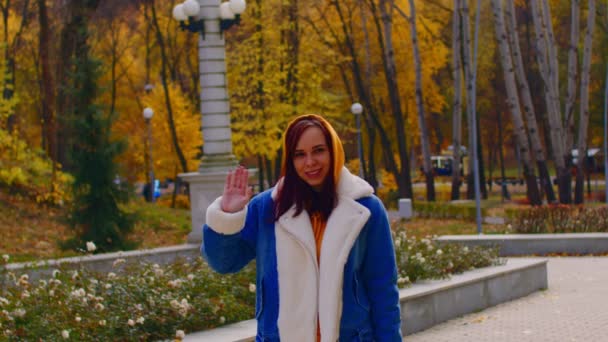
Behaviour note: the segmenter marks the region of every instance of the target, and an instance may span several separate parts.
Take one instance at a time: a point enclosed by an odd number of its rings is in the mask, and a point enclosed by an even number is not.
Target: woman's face
[[[302,134],[296,146],[293,159],[294,167],[299,177],[317,191],[321,190],[324,182],[329,173],[330,169],[331,158],[329,148],[324,135],[320,128],[314,126],[306,129]]]

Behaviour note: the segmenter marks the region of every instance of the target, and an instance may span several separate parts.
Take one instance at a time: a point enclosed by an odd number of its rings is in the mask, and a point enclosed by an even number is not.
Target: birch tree
[[[568,50],[568,76],[566,101],[564,110],[567,135],[566,147],[570,148],[573,144],[574,130],[574,108],[576,96],[576,86],[578,58],[579,25],[580,9],[580,0],[572,0],[571,7],[570,26],[570,40]]]
[[[415,96],[418,113],[418,118],[423,156],[423,170],[426,182],[427,201],[435,201],[435,195],[433,171],[431,163],[430,149],[428,131],[426,123],[423,99],[423,95],[421,69],[421,64],[416,27],[416,12],[415,5],[413,0],[409,0],[411,15],[410,13],[411,36],[414,53],[414,59],[416,79],[415,92]]]
[[[587,157],[587,137],[589,118],[589,84],[592,46],[592,35],[595,25],[595,0],[589,0],[588,4],[587,27],[585,35],[583,57],[583,63],[581,72],[580,95],[580,111],[578,135],[577,149],[578,153],[575,192],[575,203],[579,204],[583,203],[584,180],[584,167]]]
[[[492,7],[494,15],[496,37],[498,41],[502,67],[504,76],[508,99],[507,100],[508,106],[511,114],[518,146],[523,166],[524,177],[526,181],[528,197],[532,205],[540,205],[541,203],[536,181],[536,177],[531,163],[529,147],[524,124],[521,114],[519,102],[519,97],[517,91],[510,48],[508,43],[503,10],[501,0],[492,0]]]
[[[551,17],[542,13],[549,11],[548,7],[541,9],[537,1],[530,1],[535,31],[535,43],[537,51],[537,60],[544,86],[544,94],[547,110],[547,114],[549,126],[549,133],[553,154],[554,163],[557,173],[559,199],[560,203],[571,203],[571,176],[568,170],[566,162],[570,159],[567,151],[570,147],[565,146],[564,131],[562,122],[557,84],[555,80],[557,71],[556,69],[557,63],[556,48],[548,36],[547,32],[553,30],[546,27],[551,27],[551,22],[546,23],[546,18]]]
[[[474,159],[475,153],[474,149],[477,145],[477,158],[479,162],[479,181],[481,188],[482,196],[487,199],[487,194],[483,173],[482,158],[479,129],[479,125],[473,120],[476,120],[476,106],[474,99],[476,88],[474,73],[474,62],[471,52],[471,41],[469,29],[469,8],[466,0],[461,0],[459,9],[462,21],[463,53],[463,64],[466,88],[467,118],[468,128],[469,132],[468,136],[469,146],[468,150],[469,172],[467,176],[467,198],[471,199],[475,197],[474,190],[475,177],[474,179],[475,161]],[[477,143],[474,145],[474,135],[477,135]],[[477,127],[474,133],[473,127]]]
[[[507,6],[505,10],[506,19],[505,25],[512,48],[513,63],[515,69],[517,85],[522,99],[524,112],[526,119],[527,126],[530,143],[535,155],[540,178],[543,189],[549,203],[553,203],[556,199],[548,170],[545,154],[540,138],[534,107],[529,86],[524,68],[520,46],[515,15],[514,0],[506,0]]]

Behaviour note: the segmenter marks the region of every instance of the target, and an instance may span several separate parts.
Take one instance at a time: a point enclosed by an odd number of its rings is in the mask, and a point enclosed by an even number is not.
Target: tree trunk
[[[411,15],[410,14],[411,34],[412,43],[414,50],[414,61],[416,78],[415,91],[416,96],[415,98],[418,111],[418,118],[423,156],[423,167],[426,183],[427,201],[435,201],[435,192],[433,172],[431,162],[430,147],[428,133],[425,116],[424,106],[424,102],[422,86],[421,63],[417,37],[416,24],[416,14],[415,5],[413,0],[409,0]]]
[[[543,21],[545,25],[546,33],[545,37],[548,43],[549,64],[551,80],[554,88],[557,92],[554,96],[558,96],[554,99],[559,102],[559,70],[558,61],[557,46],[553,29],[551,18],[551,14],[548,2],[548,0],[541,0],[542,5],[542,9]]]
[[[502,112],[497,110],[498,141],[498,147],[499,159],[501,175],[501,197],[502,201],[511,199],[508,190],[506,182],[505,170],[503,150],[503,137],[502,116]]]
[[[0,9],[2,13],[2,18],[4,29],[4,38],[5,66],[6,66],[4,78],[5,78],[4,87],[2,91],[4,99],[12,99],[15,91],[16,77],[16,65],[15,61],[16,51],[20,44],[22,35],[29,23],[29,0],[23,1],[21,4],[21,23],[11,43],[9,37],[9,17],[13,12],[11,9],[11,0],[7,0],[0,4]],[[14,130],[18,119],[15,112],[11,112],[8,117],[6,124],[7,129],[10,133]]]
[[[265,156],[264,160],[266,173],[266,177],[268,184],[269,187],[273,186],[275,181],[277,177],[275,174],[273,177],[273,168],[271,159]]]
[[[477,115],[475,115],[476,123],[477,145],[476,143],[477,149],[478,168],[479,176],[479,181],[481,196],[484,200],[488,198],[487,185],[485,178],[485,169],[484,171],[485,165],[483,155],[483,146],[484,146],[481,142],[481,138],[480,117]]]
[[[168,63],[164,41],[160,27],[157,19],[154,1],[150,1],[150,6],[152,17],[152,22],[155,28],[157,41],[161,55],[161,80],[163,87],[167,113],[167,119],[171,134],[172,142],[176,152],[182,171],[183,172],[187,172],[187,162],[179,144],[176,130],[170,98],[167,79],[167,65]]]
[[[475,170],[474,163],[474,141],[473,141],[475,132],[473,130],[474,125],[475,108],[473,108],[472,98],[471,94],[474,88],[472,71],[471,42],[469,27],[469,8],[466,0],[461,0],[459,10],[461,14],[462,26],[462,35],[464,43],[463,50],[463,65],[466,88],[467,130],[468,128],[468,167],[469,171],[466,176],[467,184],[467,199],[474,199],[475,195],[474,186],[474,174]]]
[[[363,173],[365,178],[376,191],[378,184],[376,175],[375,158],[375,153],[376,131],[367,111],[364,111],[363,116],[368,135],[368,144],[367,171],[365,168]],[[370,86],[373,72],[373,67],[371,59],[371,53],[369,33],[367,27],[368,23],[366,13],[363,2],[363,0],[359,0],[358,3],[361,16],[362,30],[364,35],[365,67],[364,76],[365,74],[365,81],[367,93],[367,97],[371,99],[372,97]]]
[[[292,106],[294,114],[297,114],[298,98],[298,74],[299,52],[300,41],[299,20],[298,10],[299,0],[289,0],[287,3],[287,14],[289,27],[286,33],[287,43],[287,62],[286,87],[289,98],[289,102]]]
[[[403,198],[412,198],[413,193],[410,173],[406,139],[405,134],[405,122],[404,122],[400,96],[397,80],[397,74],[394,56],[394,51],[392,41],[392,13],[394,5],[394,0],[380,0],[379,8],[384,36],[383,63],[385,71],[385,75],[392,113],[395,124],[401,167],[399,171],[399,176],[396,180],[399,188],[399,196]]]
[[[44,138],[47,143],[46,148],[47,153],[53,162],[53,176],[55,173],[57,162],[57,153],[56,138],[57,130],[55,116],[53,109],[54,97],[54,90],[53,77],[51,70],[49,49],[50,33],[50,29],[46,4],[45,0],[38,0],[38,16],[40,29],[39,32],[39,49],[42,87],[41,92],[42,116],[44,124]]]
[[[536,1],[531,1],[531,5],[536,38],[537,60],[544,85],[544,92],[546,105],[550,139],[554,162],[557,173],[559,199],[560,203],[566,204],[571,202],[571,176],[566,163],[570,158],[569,151],[570,147],[565,146],[564,137],[564,133],[560,109],[558,94],[553,77],[555,73],[551,66],[556,64],[553,60],[557,58],[555,54],[555,47],[550,47],[551,43],[547,41],[547,35],[542,13]]]
[[[523,103],[523,107],[526,118],[528,132],[532,149],[534,153],[539,171],[540,182],[549,203],[555,202],[556,200],[548,170],[544,150],[541,142],[533,103],[529,86],[523,64],[515,15],[514,0],[508,0],[505,12],[506,18],[506,27],[512,47],[513,61],[516,73],[516,80]]]
[[[263,155],[257,154],[257,158],[258,174],[258,180],[259,192],[263,192],[265,188],[264,183],[264,160],[262,156]]]
[[[461,78],[462,70],[461,56],[462,40],[462,31],[460,14],[459,12],[461,0],[454,0],[454,7],[452,19],[453,21],[452,26],[453,30],[452,45],[452,68],[454,83],[454,93],[452,113],[452,143],[453,151],[451,200],[456,200],[460,199],[461,171],[460,172],[462,156],[461,151],[462,129],[462,106],[461,102],[462,96],[462,82]]]
[[[592,36],[595,24],[595,0],[588,0],[588,7],[587,28],[585,36],[583,58],[583,63],[581,73],[580,106],[580,112],[577,147],[578,154],[576,180],[575,193],[575,204],[581,204],[584,200],[584,173],[587,162],[587,138],[589,118],[589,84],[592,47]]]
[[[567,140],[565,146],[569,148],[574,145],[573,139],[574,135],[574,108],[576,97],[576,85],[578,58],[579,24],[580,16],[580,0],[572,0],[571,5],[570,41],[568,49],[568,73],[567,94],[564,114],[565,118],[565,126],[567,133]]]
[[[368,171],[366,180],[370,183],[374,190],[375,193],[378,187],[378,182],[376,174],[376,166],[375,162],[374,153],[376,142],[376,130],[371,124],[367,124],[368,138],[368,147],[369,145],[368,152],[369,150],[368,159]]]
[[[528,198],[532,205],[540,205],[541,202],[537,186],[536,176],[531,165],[528,141],[523,120],[521,115],[518,95],[516,87],[510,48],[508,44],[507,35],[505,28],[504,14],[502,8],[501,0],[492,0],[492,6],[494,15],[496,36],[499,46],[501,57],[501,61],[507,93],[508,98],[507,102],[511,113],[514,127],[514,133],[516,134],[524,171],[524,176],[526,181]]]

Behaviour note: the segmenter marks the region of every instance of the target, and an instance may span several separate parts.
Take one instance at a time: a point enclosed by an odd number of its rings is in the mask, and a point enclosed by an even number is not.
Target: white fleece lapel
[[[275,228],[279,292],[279,303],[278,324],[281,341],[310,342],[315,340],[318,307],[315,299],[318,297],[318,268],[316,258],[316,245],[309,216],[305,211],[293,218],[294,207],[279,218]]]
[[[358,198],[371,195],[374,191],[365,181],[351,174],[347,169],[343,168],[338,186],[338,204],[329,217],[324,234],[320,257],[320,268],[317,263],[316,254],[316,245],[309,216],[305,211],[294,218],[295,206],[280,217],[275,226],[278,275],[279,291],[279,308],[278,327],[281,340],[290,341],[315,342],[317,318],[319,318],[322,341],[335,342],[339,336],[339,328],[342,312],[342,296],[344,267],[353,244],[370,216],[369,210],[354,200]],[[282,185],[280,180],[271,197],[276,198],[276,189]]]
[[[370,215],[370,210],[349,198],[340,196],[338,205],[334,210],[328,220],[322,243],[320,257],[319,304],[319,317],[321,338],[322,342],[330,341],[335,342],[339,336],[339,328],[342,312],[343,277],[345,264],[355,241]]]

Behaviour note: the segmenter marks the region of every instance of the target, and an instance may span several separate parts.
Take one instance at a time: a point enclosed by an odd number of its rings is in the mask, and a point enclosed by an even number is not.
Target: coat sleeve
[[[370,206],[371,215],[369,221],[366,252],[363,262],[363,277],[370,302],[370,309],[375,341],[402,341],[400,305],[399,300],[399,291],[397,285],[397,270],[394,247],[386,210],[380,201],[376,197]]]
[[[242,211],[234,213],[226,213],[220,209],[221,196],[208,207],[206,214],[206,223],[203,227],[203,242],[201,248],[202,254],[207,261],[211,268],[220,273],[234,273],[239,271],[251,261],[256,256],[256,241],[258,226],[256,217],[258,204],[255,197]]]

